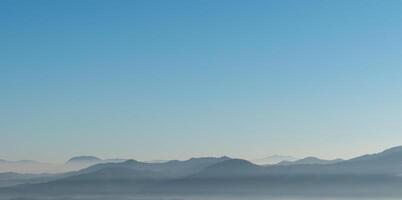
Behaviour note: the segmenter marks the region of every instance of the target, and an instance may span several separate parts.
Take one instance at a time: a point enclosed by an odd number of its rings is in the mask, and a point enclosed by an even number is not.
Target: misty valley
[[[204,199],[289,199],[365,199],[369,198],[384,199],[402,198],[402,147],[395,147],[376,154],[369,154],[346,160],[323,160],[312,157],[291,161],[287,161],[266,165],[258,165],[246,160],[226,157],[214,157],[192,158],[184,161],[176,160],[153,162],[142,162],[134,160],[97,160],[91,157],[78,157],[64,164],[71,167],[66,170],[76,167],[81,169],[56,173],[45,173],[33,174],[10,172],[0,173],[0,198],[14,200],[58,199],[62,200],[85,199],[95,199],[172,200],[187,199],[191,200]],[[7,165],[6,161],[1,161],[0,166]],[[19,165],[34,166],[25,163]]]

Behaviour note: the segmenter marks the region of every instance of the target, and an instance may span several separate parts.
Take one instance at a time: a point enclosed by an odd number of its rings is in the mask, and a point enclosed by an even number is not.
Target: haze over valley
[[[313,157],[309,157],[293,161],[283,161],[276,164],[264,165],[258,165],[246,160],[227,157],[209,157],[193,158],[186,160],[172,160],[164,162],[142,162],[131,159],[107,159],[103,160],[92,156],[80,156],[67,160],[66,165],[81,164],[82,169],[60,173],[46,174],[23,174],[12,172],[0,173],[0,193],[2,198],[62,198],[66,195],[72,197],[77,196],[88,198],[94,198],[98,196],[118,198],[129,198],[160,197],[169,198],[182,197],[191,199],[205,196],[209,198],[216,198],[224,196],[235,197],[239,195],[261,198],[269,196],[275,198],[296,196],[303,197],[357,197],[361,198],[366,197],[391,198],[402,197],[401,186],[402,188],[402,146],[397,146],[375,154],[369,154],[345,160],[324,160]],[[21,162],[21,164],[32,164],[32,162]],[[84,168],[84,164],[89,166]]]

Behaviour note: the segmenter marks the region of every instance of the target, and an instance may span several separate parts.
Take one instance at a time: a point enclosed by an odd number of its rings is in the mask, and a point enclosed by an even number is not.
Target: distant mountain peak
[[[300,159],[292,156],[284,155],[272,155],[263,158],[257,159],[252,160],[253,163],[261,165],[268,165],[277,164],[284,161],[295,161]]]
[[[294,161],[283,161],[277,164],[280,165],[304,165],[309,164],[307,165],[316,164],[332,164],[337,163],[343,161],[342,159],[326,160],[311,156],[309,157],[305,157],[305,158]]]
[[[321,162],[330,161],[332,160],[327,160],[321,159],[317,157],[309,156],[311,157],[306,157],[302,159],[301,159],[297,161],[312,162]]]
[[[66,162],[67,164],[82,163],[94,163],[103,161],[99,158],[94,156],[77,156],[75,157],[74,157],[70,159]]]
[[[321,160],[319,158],[312,156],[308,156],[310,157],[306,157],[301,160]]]
[[[138,161],[133,159],[130,159],[125,161],[122,163],[127,164],[135,164],[142,163]]]

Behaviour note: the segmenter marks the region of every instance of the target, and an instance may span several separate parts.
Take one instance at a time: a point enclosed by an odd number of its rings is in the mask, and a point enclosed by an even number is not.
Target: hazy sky
[[[317,1],[214,1],[102,1],[98,0],[88,1],[9,1],[0,2],[0,159],[32,159],[59,162],[75,155],[94,155],[106,158],[114,157],[147,159],[181,159],[193,156],[216,156],[225,155],[244,158],[258,158],[273,154],[300,156],[314,155],[325,158],[350,157],[364,153],[375,152],[402,143],[402,1],[383,1]]]

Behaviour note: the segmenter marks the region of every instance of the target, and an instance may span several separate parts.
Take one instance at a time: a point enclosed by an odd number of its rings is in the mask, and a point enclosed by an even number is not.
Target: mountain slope
[[[157,182],[178,179],[197,172],[209,166],[230,159],[226,157],[216,158],[194,158],[184,161],[171,161],[164,163],[145,163],[133,160],[129,160],[122,163],[108,163],[98,164],[82,170],[73,173],[69,173],[68,177],[61,178],[57,180],[46,183],[30,185],[23,185],[12,188],[6,188],[3,190],[13,193],[32,193],[49,194],[49,192],[53,194],[67,194],[71,193],[78,194],[91,193],[96,194],[106,192],[117,193],[121,192],[126,193],[131,193],[139,190],[147,185]]]
[[[231,160],[226,160],[207,167],[201,171],[195,174],[190,176],[192,178],[198,178],[202,179],[207,178],[231,178],[235,177],[254,176],[264,174],[265,171],[263,167],[254,164],[246,160],[238,159],[229,159]]]
[[[140,170],[136,170],[124,167],[109,167],[105,168],[89,173],[76,175],[72,176],[49,183],[72,183],[77,184],[93,182],[94,183],[104,182],[123,181],[136,181],[155,180],[164,178],[163,174],[151,171]]]
[[[402,147],[395,147],[379,153],[366,155],[357,157],[352,159],[338,162],[331,164],[311,164],[289,165],[278,165],[270,166],[266,167],[269,174],[379,174],[394,175],[398,175],[402,174]]]
[[[107,163],[94,165],[88,168],[79,171],[78,174],[88,173],[96,171],[101,169],[113,167],[122,167],[131,169],[136,170],[147,170],[161,173],[169,175],[171,177],[184,177],[197,172],[211,165],[230,159],[231,158],[225,157],[216,158],[214,157],[206,157],[202,158],[192,158],[188,160],[182,161],[174,160],[162,163],[149,163],[141,162],[134,160],[128,160],[124,162],[120,163]]]

